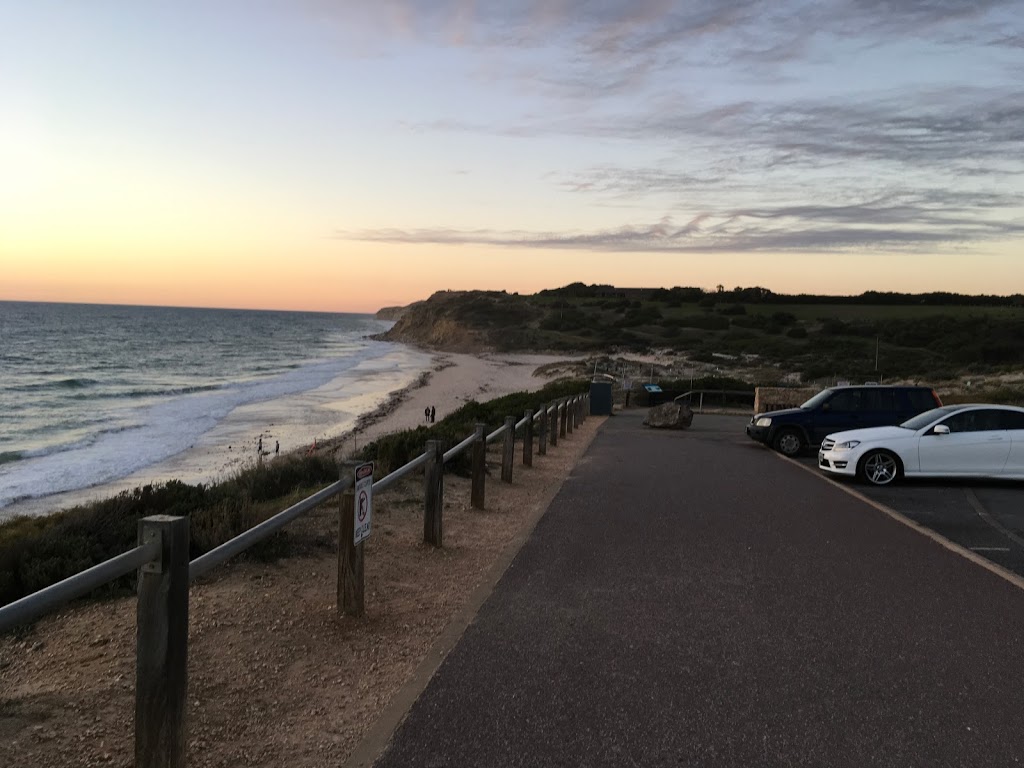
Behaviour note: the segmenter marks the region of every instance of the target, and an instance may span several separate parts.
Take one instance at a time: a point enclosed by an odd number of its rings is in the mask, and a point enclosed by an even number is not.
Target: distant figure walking
[[[276,456],[279,452],[279,441],[275,440],[275,447],[274,452]]]
[[[430,423],[434,423],[435,421],[435,415],[436,411],[434,406],[431,406],[429,410],[429,419]]]
[[[425,414],[425,423],[430,421],[430,411],[431,411],[430,407],[426,407],[424,412]]]
[[[262,437],[260,437],[258,441],[258,454],[262,455],[263,451],[262,446]]]

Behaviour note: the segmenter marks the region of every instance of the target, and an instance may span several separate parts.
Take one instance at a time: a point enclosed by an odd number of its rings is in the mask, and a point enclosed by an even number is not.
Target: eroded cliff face
[[[376,312],[375,317],[378,319],[392,321],[396,321],[400,319],[407,309],[405,306],[394,306],[392,307],[386,307],[382,308]]]
[[[450,352],[482,352],[491,350],[485,331],[470,328],[458,318],[462,300],[471,292],[438,292],[425,301],[417,302],[404,308],[394,326],[379,337],[387,340],[413,344]]]

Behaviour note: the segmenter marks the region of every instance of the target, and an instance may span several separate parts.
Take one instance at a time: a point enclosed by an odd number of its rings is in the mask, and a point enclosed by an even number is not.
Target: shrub
[[[330,458],[316,457],[284,457],[268,464],[246,468],[225,482],[212,485],[190,485],[173,479],[165,484],[143,486],[94,503],[38,518],[16,518],[0,525],[0,604],[5,604],[65,578],[132,548],[136,544],[138,519],[152,515],[190,516],[190,555],[193,559],[258,523],[277,510],[272,503],[299,490],[321,487],[339,478],[337,466]],[[280,556],[287,552],[287,537],[280,533],[247,550],[247,556],[264,559]],[[135,574],[131,574],[97,591],[98,595],[121,592],[135,588]]]
[[[440,440],[446,451],[473,433],[478,422],[484,424],[487,435],[502,426],[506,417],[512,415],[519,420],[527,409],[536,409],[541,403],[587,391],[586,381],[563,379],[549,384],[536,393],[519,392],[508,395],[483,403],[470,401],[431,427],[422,426],[384,436],[364,447],[359,454],[360,460],[376,462],[380,475],[392,472],[422,454],[427,440]],[[446,470],[463,475],[468,474],[470,466],[470,452],[465,451],[446,466]]]

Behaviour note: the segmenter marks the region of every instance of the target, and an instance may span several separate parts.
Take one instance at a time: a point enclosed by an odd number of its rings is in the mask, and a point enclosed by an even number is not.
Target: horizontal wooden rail
[[[82,596],[153,561],[160,556],[161,544],[159,540],[154,540],[125,552],[0,608],[0,633],[19,625],[33,621],[60,605]]]
[[[472,446],[477,439],[477,435],[473,434],[443,454],[443,460],[446,463],[457,456],[463,451]]]
[[[213,549],[191,562],[189,568],[189,580],[192,581],[258,542],[278,531],[291,521],[345,490],[353,484],[353,478],[343,478],[248,530]]]
[[[421,466],[425,465],[427,461],[427,454],[424,453],[411,460],[407,463],[379,480],[373,483],[372,488],[374,492],[380,492],[386,490],[399,480]]]

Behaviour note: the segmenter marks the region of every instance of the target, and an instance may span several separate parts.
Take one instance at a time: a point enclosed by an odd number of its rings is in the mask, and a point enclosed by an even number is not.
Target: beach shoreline
[[[289,455],[303,455],[311,451],[340,460],[350,457],[360,448],[382,436],[428,423],[424,411],[433,407],[437,421],[470,400],[486,400],[521,391],[536,391],[558,376],[559,366],[550,375],[536,375],[538,367],[561,363],[571,366],[578,356],[545,354],[445,353],[397,345],[405,351],[423,358],[395,379],[400,385],[382,395],[380,390],[352,396],[351,386],[343,392],[328,387],[289,399],[240,407],[197,445],[161,463],[113,481],[71,491],[20,501],[0,510],[0,522],[19,516],[45,516],[76,506],[96,502],[136,488],[178,481],[194,485],[219,482],[260,461],[270,462]]]
[[[430,369],[422,372],[416,381],[390,393],[385,401],[372,410],[361,415],[353,428],[329,439],[317,447],[317,452],[329,453],[339,459],[348,458],[360,448],[383,436],[430,423],[425,411],[433,408],[435,422],[468,402],[488,400],[517,392],[538,390],[558,377],[558,371],[545,375],[539,372],[540,367],[560,363],[570,365],[581,358],[573,355],[480,353],[433,353]]]

